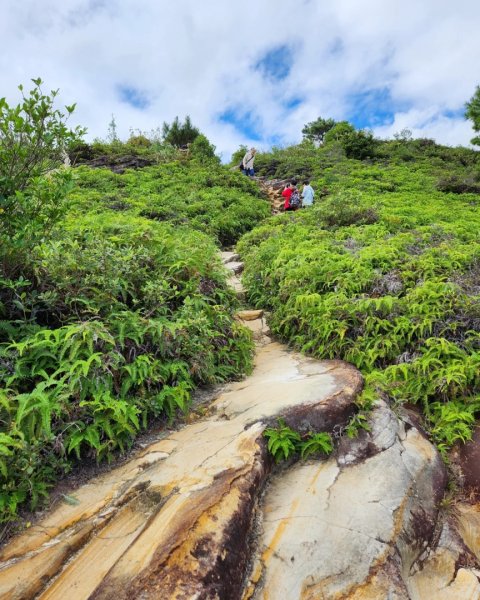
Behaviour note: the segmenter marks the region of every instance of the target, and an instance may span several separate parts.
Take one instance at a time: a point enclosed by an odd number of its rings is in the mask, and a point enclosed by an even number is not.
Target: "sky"
[[[302,126],[320,117],[351,121],[356,127],[371,129],[377,137],[387,138],[407,127],[415,137],[427,137],[448,145],[468,145],[473,133],[470,121],[464,120],[464,106],[480,83],[480,2],[476,0],[259,0],[253,2],[219,0],[0,0],[2,52],[0,56],[0,95],[15,105],[20,98],[17,86],[21,83],[28,87],[31,78],[42,77],[45,91],[60,89],[59,98],[65,104],[78,103],[70,124],[88,127],[87,140],[106,139],[113,114],[120,139],[128,139],[131,130],[149,132],[167,122],[190,115],[193,123],[210,139],[225,162],[241,143],[263,149],[300,142]]]

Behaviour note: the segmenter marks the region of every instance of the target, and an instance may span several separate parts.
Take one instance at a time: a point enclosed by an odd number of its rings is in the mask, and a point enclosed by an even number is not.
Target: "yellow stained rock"
[[[243,310],[236,313],[236,316],[241,320],[247,321],[251,321],[256,319],[260,319],[263,315],[264,311],[262,310]]]

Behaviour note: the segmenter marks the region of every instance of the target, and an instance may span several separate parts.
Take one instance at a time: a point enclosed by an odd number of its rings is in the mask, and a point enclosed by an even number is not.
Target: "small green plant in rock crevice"
[[[327,432],[319,432],[317,433],[311,432],[307,438],[301,442],[300,452],[301,458],[306,458],[312,454],[322,453],[328,455],[333,451],[333,445],[331,437]]]
[[[360,412],[354,415],[353,415],[345,429],[348,438],[352,439],[358,436],[361,429],[370,432],[371,428],[368,422],[368,418],[365,412]]]
[[[328,455],[333,451],[333,443],[330,434],[323,432],[310,432],[307,436],[303,437],[298,432],[286,425],[284,419],[278,419],[278,427],[267,428],[263,433],[264,437],[268,439],[267,446],[268,450],[273,456],[278,464],[281,460],[286,460],[293,455],[298,454],[304,459],[313,454],[320,453]]]
[[[283,457],[284,461],[297,451],[298,447],[302,440],[300,434],[289,427],[288,427],[283,419],[278,419],[278,428],[269,428],[265,430],[263,434],[268,440],[267,447],[269,451],[274,457],[278,463]]]

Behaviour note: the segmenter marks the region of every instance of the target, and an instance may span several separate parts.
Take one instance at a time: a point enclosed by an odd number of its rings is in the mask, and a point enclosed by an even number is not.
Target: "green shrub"
[[[329,455],[333,450],[333,443],[330,434],[323,432],[310,432],[302,437],[300,433],[287,426],[283,419],[279,419],[277,427],[267,428],[262,435],[268,440],[267,444],[267,448],[274,458],[277,463],[298,454],[304,459],[313,454],[322,454]]]
[[[154,221],[166,221],[180,227],[191,227],[211,235],[219,244],[227,246],[236,242],[243,233],[247,232],[270,213],[270,204],[259,197],[260,193],[256,184],[240,174],[231,172],[217,163],[217,159],[204,158],[183,163],[170,163],[135,171],[131,170],[120,176],[107,170],[82,167],[77,170],[78,186],[70,195],[72,219],[80,217],[87,211],[91,214],[122,210],[133,216],[141,216]]]

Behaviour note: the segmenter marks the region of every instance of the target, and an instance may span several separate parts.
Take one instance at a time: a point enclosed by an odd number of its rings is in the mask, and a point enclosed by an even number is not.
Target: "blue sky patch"
[[[255,70],[261,73],[263,77],[277,81],[281,81],[288,77],[293,64],[293,51],[288,45],[281,45],[270,50],[260,58],[254,66],[254,70]]]
[[[442,115],[450,119],[464,119],[465,109],[466,108],[462,107],[458,109],[449,109],[442,112]]]
[[[118,90],[119,96],[121,101],[128,104],[134,108],[141,110],[148,108],[150,106],[151,102],[146,93],[132,86],[119,85]]]
[[[352,123],[355,127],[360,129],[392,124],[396,113],[408,110],[410,107],[407,103],[395,102],[388,87],[375,88],[352,94],[347,97],[347,102],[349,106],[349,110],[347,116],[347,120]]]
[[[290,111],[295,109],[303,103],[303,98],[299,97],[292,97],[292,98],[285,100],[283,103],[284,108]]]
[[[243,113],[233,108],[228,108],[219,115],[218,114],[218,119],[221,123],[225,123],[233,126],[235,130],[247,138],[254,141],[260,141],[261,137],[258,128],[259,119],[250,111]]]

